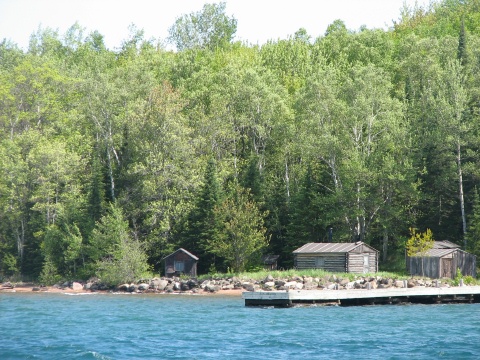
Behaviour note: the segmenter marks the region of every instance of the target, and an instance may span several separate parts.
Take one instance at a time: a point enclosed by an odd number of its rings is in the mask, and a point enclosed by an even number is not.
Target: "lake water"
[[[178,295],[125,295],[103,294],[75,295],[40,293],[2,293],[0,297],[0,359],[224,359],[476,359],[480,359],[480,304],[434,305],[396,305],[390,306],[265,308],[245,307],[242,299],[237,297]]]

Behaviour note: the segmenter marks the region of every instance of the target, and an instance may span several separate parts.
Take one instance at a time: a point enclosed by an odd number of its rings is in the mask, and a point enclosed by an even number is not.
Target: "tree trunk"
[[[386,228],[384,228],[383,240],[382,245],[382,262],[385,263],[386,263],[387,259],[388,245],[388,232]]]
[[[466,234],[467,230],[465,211],[464,204],[463,180],[463,178],[461,164],[461,149],[460,142],[457,142],[457,162],[459,181],[459,196],[461,211],[462,223],[462,227],[464,243],[464,250],[466,250],[467,244]]]
[[[289,162],[285,161],[285,176],[286,188],[287,202],[289,202],[290,196],[290,183],[289,174],[288,163]]]
[[[112,161],[109,149],[107,147],[107,155],[108,167],[110,182],[110,187],[111,197],[112,201],[115,201],[115,188],[113,172]]]

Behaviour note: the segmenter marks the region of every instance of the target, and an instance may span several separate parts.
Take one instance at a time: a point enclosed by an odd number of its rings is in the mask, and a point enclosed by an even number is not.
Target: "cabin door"
[[[452,267],[452,259],[450,258],[442,258],[441,261],[441,277],[449,278],[453,278]]]
[[[369,271],[369,255],[367,254],[368,255],[363,255],[363,273],[368,273]]]

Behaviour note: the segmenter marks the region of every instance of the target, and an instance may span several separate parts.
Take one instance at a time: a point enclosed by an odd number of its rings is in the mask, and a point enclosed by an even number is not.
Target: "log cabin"
[[[330,272],[353,273],[374,273],[378,271],[378,250],[362,242],[357,242],[353,243],[308,243],[293,251],[295,268],[300,269],[322,269]]]

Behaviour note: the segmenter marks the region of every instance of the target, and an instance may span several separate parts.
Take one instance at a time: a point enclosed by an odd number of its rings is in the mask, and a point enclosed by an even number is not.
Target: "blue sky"
[[[0,40],[7,38],[26,50],[31,34],[40,27],[56,29],[62,34],[76,22],[86,29],[86,34],[97,29],[105,38],[106,45],[111,49],[119,48],[122,41],[128,37],[128,27],[132,24],[145,31],[145,37],[162,40],[168,36],[168,29],[179,16],[201,10],[205,2],[216,4],[217,0],[178,0],[172,1],[154,0],[0,0]],[[431,0],[297,0],[293,1],[279,0],[226,0],[226,13],[238,19],[236,39],[255,44],[262,44],[269,40],[284,39],[293,34],[302,26],[313,38],[323,35],[328,25],[337,19],[343,20],[349,29],[356,30],[365,24],[368,28],[389,28],[400,16],[400,10],[404,3],[410,6],[418,5],[428,6]]]

